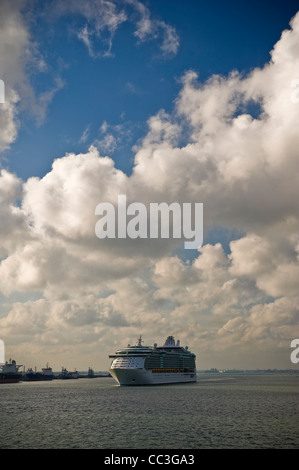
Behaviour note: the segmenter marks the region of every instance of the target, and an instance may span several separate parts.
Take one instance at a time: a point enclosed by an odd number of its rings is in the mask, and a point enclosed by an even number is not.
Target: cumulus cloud
[[[46,62],[32,36],[31,27],[32,16],[27,12],[33,4],[27,0],[17,0],[13,2],[3,0],[0,4],[0,79],[5,83],[5,102],[0,104],[0,152],[7,150],[16,139],[21,122],[21,112],[27,110],[40,126],[45,120],[48,108],[54,97],[64,86],[64,82],[57,72],[50,71]],[[110,0],[100,0],[96,2],[88,0],[84,2],[73,0],[66,2],[59,0],[54,0],[35,11],[37,15],[46,15],[48,19],[58,18],[63,15],[79,15],[86,20],[86,24],[76,30],[76,36],[87,48],[90,56],[94,58],[109,57],[113,56],[112,50],[113,38],[122,23],[128,21],[133,22],[136,27],[134,35],[142,42],[156,40],[163,55],[167,56],[176,54],[179,44],[178,36],[174,28],[162,21],[152,18],[149,9],[138,0],[127,0],[123,2],[117,2]],[[53,73],[52,84],[37,94],[31,82],[33,73]],[[101,145],[110,150],[115,148],[115,138],[106,136]]]
[[[291,22],[292,29],[283,33],[279,42],[273,49],[270,62],[263,68],[254,70],[245,78],[235,71],[227,77],[214,76],[204,83],[199,82],[197,74],[192,71],[186,73],[182,80],[182,89],[176,101],[175,113],[171,116],[158,114],[149,121],[149,132],[136,156],[134,175],[146,188],[154,184],[167,194],[188,192],[189,197],[205,202],[205,221],[209,224],[216,223],[246,231],[269,230],[285,219],[297,218],[297,203],[298,185],[296,180],[298,151],[298,108],[290,99],[292,91],[290,83],[297,73],[299,57],[292,45],[298,34],[298,14]],[[179,118],[188,123],[184,136],[189,133],[188,145],[182,146],[173,140],[178,134]],[[260,106],[259,117],[252,117],[246,109],[252,101]],[[153,178],[147,178],[147,174],[156,176],[153,184]]]
[[[47,66],[38,48],[38,46],[31,37],[30,26],[30,19],[25,14],[28,4],[28,0],[17,0],[13,3],[8,0],[4,0],[0,2],[0,79],[4,81],[5,87],[5,102],[0,105],[0,152],[7,149],[16,140],[20,124],[20,113],[25,110],[29,111],[32,117],[40,124],[44,121],[48,107],[54,96],[63,86],[63,81],[57,76],[54,80],[54,84],[48,89],[36,94],[31,83],[30,75],[33,71],[38,73],[45,72]]]
[[[29,43],[28,31],[24,23],[20,10],[24,3],[19,1],[13,6],[9,1],[2,1],[0,7],[0,77],[3,81],[5,85],[5,102],[0,105],[0,123],[1,127],[0,142],[0,151],[5,150],[16,139],[18,123],[16,117],[17,112],[16,108],[19,100],[19,93],[15,90],[19,84],[22,88],[26,82],[24,71],[24,60],[23,55]]]
[[[221,368],[227,365],[256,367],[257,361],[264,366],[289,367],[289,346],[294,334],[298,315],[297,281],[298,277],[298,189],[299,107],[291,98],[293,89],[290,85],[299,68],[298,42],[299,28],[298,14],[273,49],[269,63],[245,76],[235,72],[226,77],[214,76],[202,84],[194,71],[186,72],[172,114],[162,110],[148,119],[148,132],[136,150],[135,163],[132,175],[128,176],[116,169],[111,158],[104,156],[93,146],[84,154],[68,154],[54,161],[51,171],[42,178],[31,178],[25,183],[5,171],[0,180],[0,196],[5,194],[3,212],[10,228],[10,240],[5,230],[0,233],[4,257],[0,265],[1,293],[11,297],[16,292],[40,292],[38,301],[12,302],[7,315],[0,319],[1,332],[7,333],[30,317],[40,329],[34,335],[34,343],[39,344],[41,335],[49,342],[71,344],[83,353],[100,341],[103,352],[124,342],[130,342],[145,329],[150,336],[145,342],[157,341],[171,332],[194,345],[202,363],[211,366],[221,350]],[[241,234],[237,240],[231,241],[228,253],[220,243],[203,245],[190,262],[175,254],[176,245],[169,239],[155,245],[154,240],[98,240],[95,235],[95,207],[100,202],[116,203],[118,194],[127,194],[129,202],[203,202],[205,233],[217,226],[235,229]],[[258,116],[251,116],[248,105],[254,102],[260,109]],[[143,24],[143,35],[147,34],[151,25]],[[282,351],[272,363],[273,351]],[[106,123],[101,130],[105,134],[109,128]]]
[[[0,170],[0,218],[1,222],[0,227],[0,259],[12,255],[19,247],[23,247],[32,237],[28,220],[26,215],[20,206],[20,201],[22,198],[22,182],[19,178],[5,170]]]

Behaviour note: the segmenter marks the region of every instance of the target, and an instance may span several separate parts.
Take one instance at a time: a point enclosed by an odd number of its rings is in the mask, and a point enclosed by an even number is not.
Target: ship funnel
[[[175,341],[173,336],[168,336],[165,342],[164,347],[171,347],[175,346]]]

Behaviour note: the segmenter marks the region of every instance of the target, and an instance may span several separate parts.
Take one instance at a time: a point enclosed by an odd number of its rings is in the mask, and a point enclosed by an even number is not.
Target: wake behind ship
[[[118,350],[115,354],[108,356],[113,359],[109,371],[112,377],[117,381],[119,385],[147,385],[168,384],[192,382],[196,382],[196,367],[195,362],[196,356],[185,347],[181,347],[178,340],[176,344],[173,336],[168,336],[164,345],[159,347],[155,343],[153,347],[147,346],[142,346],[141,335],[136,346],[132,346],[128,345],[126,348]]]

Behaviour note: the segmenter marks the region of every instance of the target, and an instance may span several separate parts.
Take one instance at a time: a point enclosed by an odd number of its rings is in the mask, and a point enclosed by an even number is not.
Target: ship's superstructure
[[[19,371],[19,367],[20,369],[21,365],[17,365],[15,360],[9,360],[11,361],[5,363],[4,365],[0,367],[0,383],[15,383],[20,381],[22,376],[22,375]]]
[[[181,346],[179,341],[175,342],[173,336],[168,336],[164,345],[159,347],[155,343],[153,347],[147,346],[142,346],[141,335],[136,346],[132,346],[128,345],[126,348],[118,350],[115,354],[108,356],[113,359],[109,371],[113,378],[121,385],[146,385],[195,382],[196,376],[195,355],[189,351],[187,345],[185,348]]]

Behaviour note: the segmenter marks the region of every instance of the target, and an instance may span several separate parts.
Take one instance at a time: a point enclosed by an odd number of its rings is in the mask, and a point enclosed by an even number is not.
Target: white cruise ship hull
[[[169,336],[163,346],[158,348],[155,343],[153,348],[148,346],[142,346],[142,341],[140,336],[138,343],[135,347],[129,345],[125,348],[108,357],[113,358],[109,371],[111,375],[116,381],[120,385],[130,386],[135,385],[150,385],[171,384],[196,382],[196,376],[195,355],[188,350],[188,347],[184,348],[180,346],[179,341],[175,343],[173,336]]]
[[[159,385],[166,384],[185,383],[196,382],[196,373],[184,372],[162,372],[156,373],[151,370],[141,369],[122,369],[110,368],[109,371],[111,375],[116,381],[119,385],[123,386],[140,385]]]

